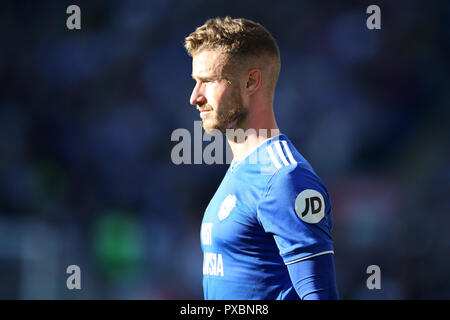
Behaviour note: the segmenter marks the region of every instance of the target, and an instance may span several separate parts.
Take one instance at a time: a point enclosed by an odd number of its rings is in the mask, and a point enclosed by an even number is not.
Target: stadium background
[[[188,102],[193,83],[190,77],[191,61],[183,49],[183,38],[210,17],[220,16],[245,17],[258,21],[271,30],[281,49],[282,69],[276,93],[275,110],[279,126],[311,163],[329,188],[334,209],[334,230],[337,282],[341,299],[450,299],[450,202],[449,135],[450,95],[449,76],[450,3],[446,1],[239,1],[11,1],[3,3],[0,12],[0,71],[1,91],[0,118],[0,299],[202,299],[201,282],[202,259],[199,236],[201,215],[226,170],[226,165],[174,165],[171,161],[171,134],[177,127],[192,131],[199,114]],[[372,32],[366,28],[366,7],[372,3],[381,6],[382,30]],[[72,3],[81,7],[82,30],[69,32],[66,27],[66,7]],[[381,266],[381,290],[366,289],[366,267],[372,264]],[[66,289],[66,267],[75,264],[81,267],[81,290]]]

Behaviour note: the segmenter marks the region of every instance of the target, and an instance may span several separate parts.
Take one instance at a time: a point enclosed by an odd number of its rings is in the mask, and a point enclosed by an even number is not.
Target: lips
[[[212,110],[213,109],[208,109],[204,108],[204,109],[197,108],[197,109],[200,113],[200,117],[203,117],[210,113]]]
[[[200,117],[202,117],[202,118],[208,115],[211,111],[212,110],[202,110],[204,111],[200,111]]]

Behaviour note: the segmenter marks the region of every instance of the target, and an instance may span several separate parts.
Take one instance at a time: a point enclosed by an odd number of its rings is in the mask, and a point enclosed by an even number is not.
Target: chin
[[[210,134],[214,132],[216,130],[217,130],[215,126],[208,122],[206,122],[204,121],[202,125],[204,130],[205,130],[206,133]]]
[[[207,127],[208,128],[203,127],[206,133],[210,135],[218,135],[223,134],[225,133],[221,131],[221,130],[217,128],[213,128]]]
[[[203,128],[206,133],[212,135],[224,134],[225,132],[225,130],[223,130],[216,125],[212,124],[208,124],[203,123]]]

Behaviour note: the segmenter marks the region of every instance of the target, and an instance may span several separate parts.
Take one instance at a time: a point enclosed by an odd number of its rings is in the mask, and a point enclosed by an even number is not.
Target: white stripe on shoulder
[[[285,166],[288,166],[289,164],[289,163],[286,158],[282,150],[281,146],[280,141],[276,141],[275,143],[274,141],[275,147],[281,159]]]
[[[270,157],[272,161],[277,169],[280,169],[282,166],[279,162],[274,153],[273,150],[270,145],[266,147],[266,151],[267,150]]]
[[[328,251],[326,251],[315,254],[299,259],[286,263],[285,264],[287,265],[302,261],[308,259],[322,255],[327,254],[334,254],[334,251],[330,250]]]
[[[287,155],[289,159],[292,164],[296,164],[297,162],[294,158],[290,150],[286,141],[284,140],[282,140],[283,145]]]

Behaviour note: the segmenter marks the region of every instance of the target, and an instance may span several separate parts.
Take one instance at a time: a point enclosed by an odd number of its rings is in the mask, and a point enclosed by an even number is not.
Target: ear
[[[262,73],[261,75],[261,70],[257,69],[252,69],[248,71],[247,76],[245,87],[246,93],[250,95],[254,94],[260,87],[262,78],[261,80]]]

